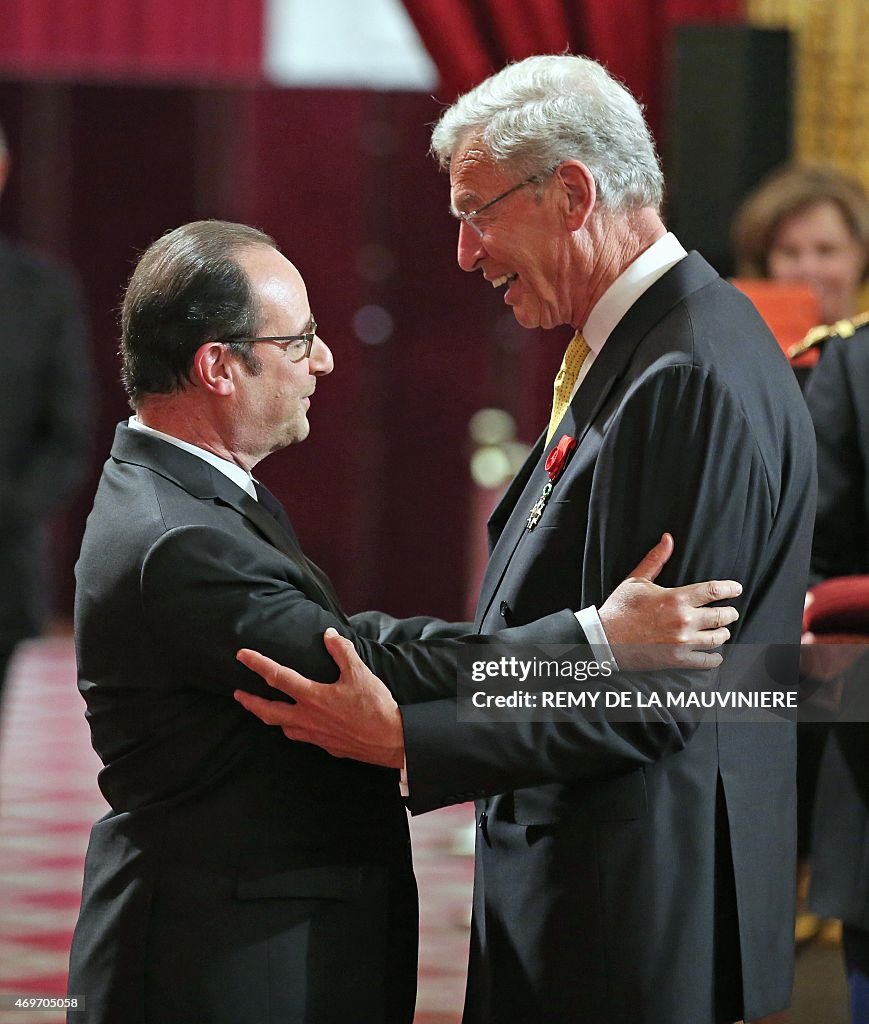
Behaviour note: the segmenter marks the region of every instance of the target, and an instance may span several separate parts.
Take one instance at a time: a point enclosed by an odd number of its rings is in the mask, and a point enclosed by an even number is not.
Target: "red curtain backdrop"
[[[543,52],[560,52],[566,48],[581,49],[583,41],[581,5],[558,0],[404,0],[406,8],[441,75],[440,99],[450,100],[479,82],[508,61]]]
[[[7,72],[49,76],[104,77],[111,75],[141,78],[208,78],[217,81],[258,79],[262,73],[263,0],[65,0],[0,0],[0,68]]]
[[[91,472],[76,499],[59,518],[64,534],[50,574],[57,610],[71,610],[72,571],[101,466],[108,454],[116,422],[130,413],[119,382],[117,312],[122,288],[137,254],[163,231],[193,219],[219,217],[253,223],[271,233],[304,275],[322,335],[334,352],[335,372],[320,382],[311,408],[311,438],[263,461],[256,474],[285,502],[308,555],[330,574],[349,612],[377,606],[397,615],[425,613],[460,619],[466,590],[467,508],[470,486],[467,464],[467,424],[472,414],[500,394],[490,375],[490,348],[499,344],[503,302],[478,275],[463,274],[455,264],[455,223],[448,213],[449,187],[426,151],[437,104],[425,93],[383,93],[366,90],[286,90],[267,88],[26,81],[0,81],[0,112],[13,154],[12,175],[0,206],[0,233],[68,259],[82,277],[92,325],[94,375],[99,406]],[[393,333],[376,345],[359,341],[354,325],[359,311],[376,305],[392,317]]]
[[[663,109],[666,62],[672,26],[687,21],[742,21],[744,0],[404,0],[406,8],[441,75],[440,99],[450,101],[505,64],[538,53],[557,53],[566,50],[599,59],[644,102],[652,129],[659,134]]]
[[[0,205],[0,231],[72,261],[83,277],[92,318],[100,412],[91,478],[68,514],[65,547],[54,574],[61,607],[68,608],[72,565],[100,466],[108,451],[115,422],[128,412],[118,380],[116,304],[135,255],[163,230],[192,219],[211,215],[258,224],[275,235],[303,271],[325,337],[335,351],[336,371],[317,389],[311,440],[265,462],[264,479],[288,506],[310,555],[331,573],[350,611],[377,605],[399,615],[421,611],[456,617],[464,605],[469,493],[467,423],[473,412],[490,404],[512,411],[522,440],[533,441],[546,421],[551,384],[570,331],[525,331],[480,275],[462,274],[455,265],[456,227],[448,212],[449,185],[427,156],[430,126],[439,106],[427,95],[156,84],[154,78],[225,78],[260,74],[261,0],[211,0],[203,17],[204,0],[0,0],[0,68],[18,69],[0,84],[0,112],[14,156],[12,177]],[[470,86],[511,58],[570,48],[602,59],[652,107],[664,93],[665,28],[680,20],[736,17],[736,0],[589,0],[584,4],[550,0],[406,0],[447,84],[439,100]],[[355,314],[372,305],[384,308],[394,321],[393,334],[381,344],[364,344],[355,337]],[[75,81],[91,74],[106,78],[112,71],[151,79],[151,85]]]

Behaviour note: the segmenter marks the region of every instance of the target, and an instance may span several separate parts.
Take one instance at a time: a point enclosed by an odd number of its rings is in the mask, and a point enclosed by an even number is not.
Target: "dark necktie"
[[[282,505],[274,495],[260,482],[255,480],[254,484],[258,499],[263,508],[271,514],[288,534],[295,545],[299,548],[299,543],[291,523]]]
[[[302,551],[294,530],[283,506],[273,494],[261,483],[255,479],[254,483],[258,498],[264,509],[270,513],[278,522],[291,539],[311,575],[337,610],[341,610],[341,603],[329,579],[324,572],[306,557]]]

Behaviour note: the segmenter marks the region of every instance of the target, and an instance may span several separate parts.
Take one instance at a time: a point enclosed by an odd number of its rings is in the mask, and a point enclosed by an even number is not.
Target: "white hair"
[[[496,162],[508,165],[524,177],[552,170],[565,159],[577,159],[587,166],[595,181],[599,205],[618,213],[649,206],[659,210],[663,197],[663,177],[653,141],[640,106],[628,90],[595,61],[576,55],[539,55],[509,65],[471,90],[443,112],[433,131],[431,149],[441,166],[447,168],[458,145],[469,139],[479,140]]]

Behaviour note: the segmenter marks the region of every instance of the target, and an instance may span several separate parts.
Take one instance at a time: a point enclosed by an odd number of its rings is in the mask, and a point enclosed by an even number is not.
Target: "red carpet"
[[[0,993],[27,996],[65,996],[68,951],[79,903],[84,853],[91,825],[106,809],[95,782],[100,764],[90,745],[83,704],[76,689],[73,645],[71,639],[47,639],[21,647],[12,669],[0,724]],[[467,924],[473,859],[451,851],[465,838],[472,808],[463,806],[423,816],[411,822],[422,907],[419,997],[415,1024],[456,1024],[460,1017],[467,955]],[[0,1024],[58,1024],[64,1017],[59,1011],[0,1011]]]

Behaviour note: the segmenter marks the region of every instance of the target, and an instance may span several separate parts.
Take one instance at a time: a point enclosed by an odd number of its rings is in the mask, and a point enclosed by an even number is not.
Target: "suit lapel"
[[[122,422],[117,428],[111,456],[118,460],[142,466],[170,480],[199,500],[211,501],[228,506],[249,521],[269,543],[294,562],[322,596],[324,606],[336,611],[343,616],[337,596],[323,573],[308,560],[302,551],[288,520],[286,526],[261,503],[240,488],[221,472],[200,458],[157,437],[132,429]]]
[[[544,467],[549,453],[564,435],[573,436],[578,442],[571,461],[576,461],[587,433],[613,389],[623,377],[638,346],[651,329],[676,305],[692,292],[713,282],[719,276],[695,251],[672,268],[639,298],[615,327],[572,400],[549,445],[544,444],[545,434],[541,436],[489,520],[490,557],[479,596],[475,625],[479,629],[525,532],[529,513],[548,479]],[[564,476],[569,476],[569,464]]]
[[[624,368],[624,360],[602,359],[608,348],[606,345],[574,397],[549,444],[545,445],[545,432],[540,438],[490,519],[489,526],[490,544],[493,537],[497,538],[492,549],[480,593],[474,625],[479,630],[514,555],[527,529],[528,516],[548,480],[544,462],[563,435],[573,436],[577,441],[577,449],[572,453],[571,462],[576,457],[586,434],[601,406],[619,377],[619,370]],[[496,516],[500,516],[502,525],[492,524]]]
[[[294,535],[287,532],[278,520],[261,503],[239,488],[233,486],[232,482],[226,479],[226,487],[222,487],[223,481],[217,481],[215,500],[229,506],[242,515],[258,529],[274,547],[301,564],[304,557]]]
[[[299,542],[291,523],[283,506],[268,489],[265,485],[258,481],[254,481],[260,505],[267,510],[289,536],[313,579],[318,583],[319,587],[335,608],[340,610],[340,600],[327,575],[302,552]]]
[[[622,373],[633,348],[616,345],[611,349],[608,341],[575,394],[549,444],[545,445],[545,432],[540,438],[490,519],[489,526],[490,543],[495,538],[481,589],[474,626],[479,629],[527,528],[528,516],[548,479],[545,469],[545,460],[563,435],[573,436],[578,442],[571,461],[576,457],[587,432],[599,410]]]

